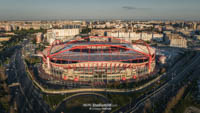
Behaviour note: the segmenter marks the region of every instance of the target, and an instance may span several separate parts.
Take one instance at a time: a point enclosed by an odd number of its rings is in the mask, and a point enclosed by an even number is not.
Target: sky
[[[0,20],[57,20],[61,20],[66,19],[70,20],[77,19],[75,20],[84,19],[144,19],[142,20],[151,19],[166,19],[172,20],[176,19],[185,20],[200,20],[200,0],[0,0]]]

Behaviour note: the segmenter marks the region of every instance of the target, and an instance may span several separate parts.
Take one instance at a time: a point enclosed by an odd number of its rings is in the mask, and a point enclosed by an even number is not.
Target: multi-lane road
[[[184,78],[188,73],[189,72],[193,69],[198,65],[199,65],[200,59],[200,53],[198,53],[192,58],[194,59],[189,59],[191,60],[187,62],[191,62],[185,67],[183,68],[185,69],[181,69],[182,65],[181,67],[176,67],[176,65],[173,69],[172,67],[172,70],[167,73],[168,76],[172,76],[172,75],[174,76],[173,79],[170,80],[160,87],[156,89],[151,93],[147,95],[143,98],[135,103],[131,104],[133,105],[128,105],[121,108],[120,110],[116,111],[116,113],[120,112],[127,113],[135,113],[141,105],[143,105],[146,101],[152,97],[155,97],[160,96],[159,94],[166,89],[171,86],[174,85],[184,79]],[[176,73],[178,74],[173,75],[174,71],[178,72]],[[132,107],[127,107],[127,106],[131,106]]]
[[[15,100],[17,104],[18,112],[23,113],[28,113],[26,112],[33,113],[50,113],[49,106],[45,103],[44,102],[42,98],[42,93],[36,88],[35,87],[32,82],[27,76],[27,74],[25,70],[21,56],[21,48],[20,46],[16,46],[16,50],[15,50],[10,62],[9,66],[7,68],[8,82],[9,85],[13,84],[17,84],[16,85],[10,86],[11,96],[12,94],[12,100]]]

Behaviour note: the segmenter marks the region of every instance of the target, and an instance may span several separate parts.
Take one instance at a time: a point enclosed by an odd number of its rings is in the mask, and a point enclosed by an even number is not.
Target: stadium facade
[[[130,43],[120,39],[112,37],[103,37],[91,36],[89,37],[79,38],[79,39],[64,43],[62,43],[58,40],[53,43],[54,44],[47,48],[43,52],[43,62],[42,67],[45,73],[52,77],[58,78],[63,81],[69,81],[90,83],[101,82],[105,82],[109,83],[117,81],[130,81],[142,78],[142,77],[147,76],[154,71],[155,67],[155,56],[156,50],[143,41],[139,40],[134,43]]]

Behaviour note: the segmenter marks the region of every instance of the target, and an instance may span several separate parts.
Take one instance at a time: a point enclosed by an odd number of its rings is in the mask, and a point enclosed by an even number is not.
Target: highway
[[[23,113],[28,113],[26,112],[33,113],[51,113],[51,112],[48,105],[45,103],[44,102],[42,98],[42,94],[39,89],[35,88],[35,87],[32,82],[27,76],[27,73],[25,72],[25,68],[23,64],[23,62],[21,58],[21,47],[19,46],[17,46],[11,59],[9,66],[8,65],[6,74],[8,75],[8,84],[9,84],[12,97],[11,100],[16,100],[18,111],[18,112]]]
[[[184,79],[184,75],[185,77],[189,71],[190,70],[192,69],[199,64],[200,60],[200,55],[199,53],[190,61],[192,62],[180,72],[176,74],[178,75],[174,76],[174,78],[170,80],[159,88],[155,90],[155,91],[148,95],[143,98],[133,105],[132,106],[131,108],[127,110],[123,109],[121,111],[117,111],[117,112],[130,113],[135,113],[137,109],[138,109],[140,105],[144,104],[146,100],[152,97],[155,97],[160,95],[158,94],[168,87],[179,82]],[[173,72],[169,73],[167,74],[172,74]],[[177,68],[172,69],[174,70]]]

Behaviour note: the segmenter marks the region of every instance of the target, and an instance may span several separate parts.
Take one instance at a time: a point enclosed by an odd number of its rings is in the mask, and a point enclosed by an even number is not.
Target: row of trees
[[[0,66],[0,112],[9,112],[9,110],[10,104],[9,104],[11,97],[8,86],[7,81],[6,83],[7,77],[5,73],[5,68],[2,66]]]
[[[3,47],[0,51],[0,111],[1,113],[5,112],[8,113],[8,112],[12,113],[14,112],[14,108],[16,108],[16,102],[17,101],[13,100],[15,102],[11,102],[11,97],[7,81],[7,77],[5,73],[5,64],[9,64],[10,58],[13,54],[16,49],[20,47],[16,45],[20,44],[18,43],[21,41],[26,37],[29,35],[34,33],[44,31],[42,30],[35,30],[32,29],[28,30],[14,31],[16,35],[12,36],[10,40],[6,42],[3,42]]]

